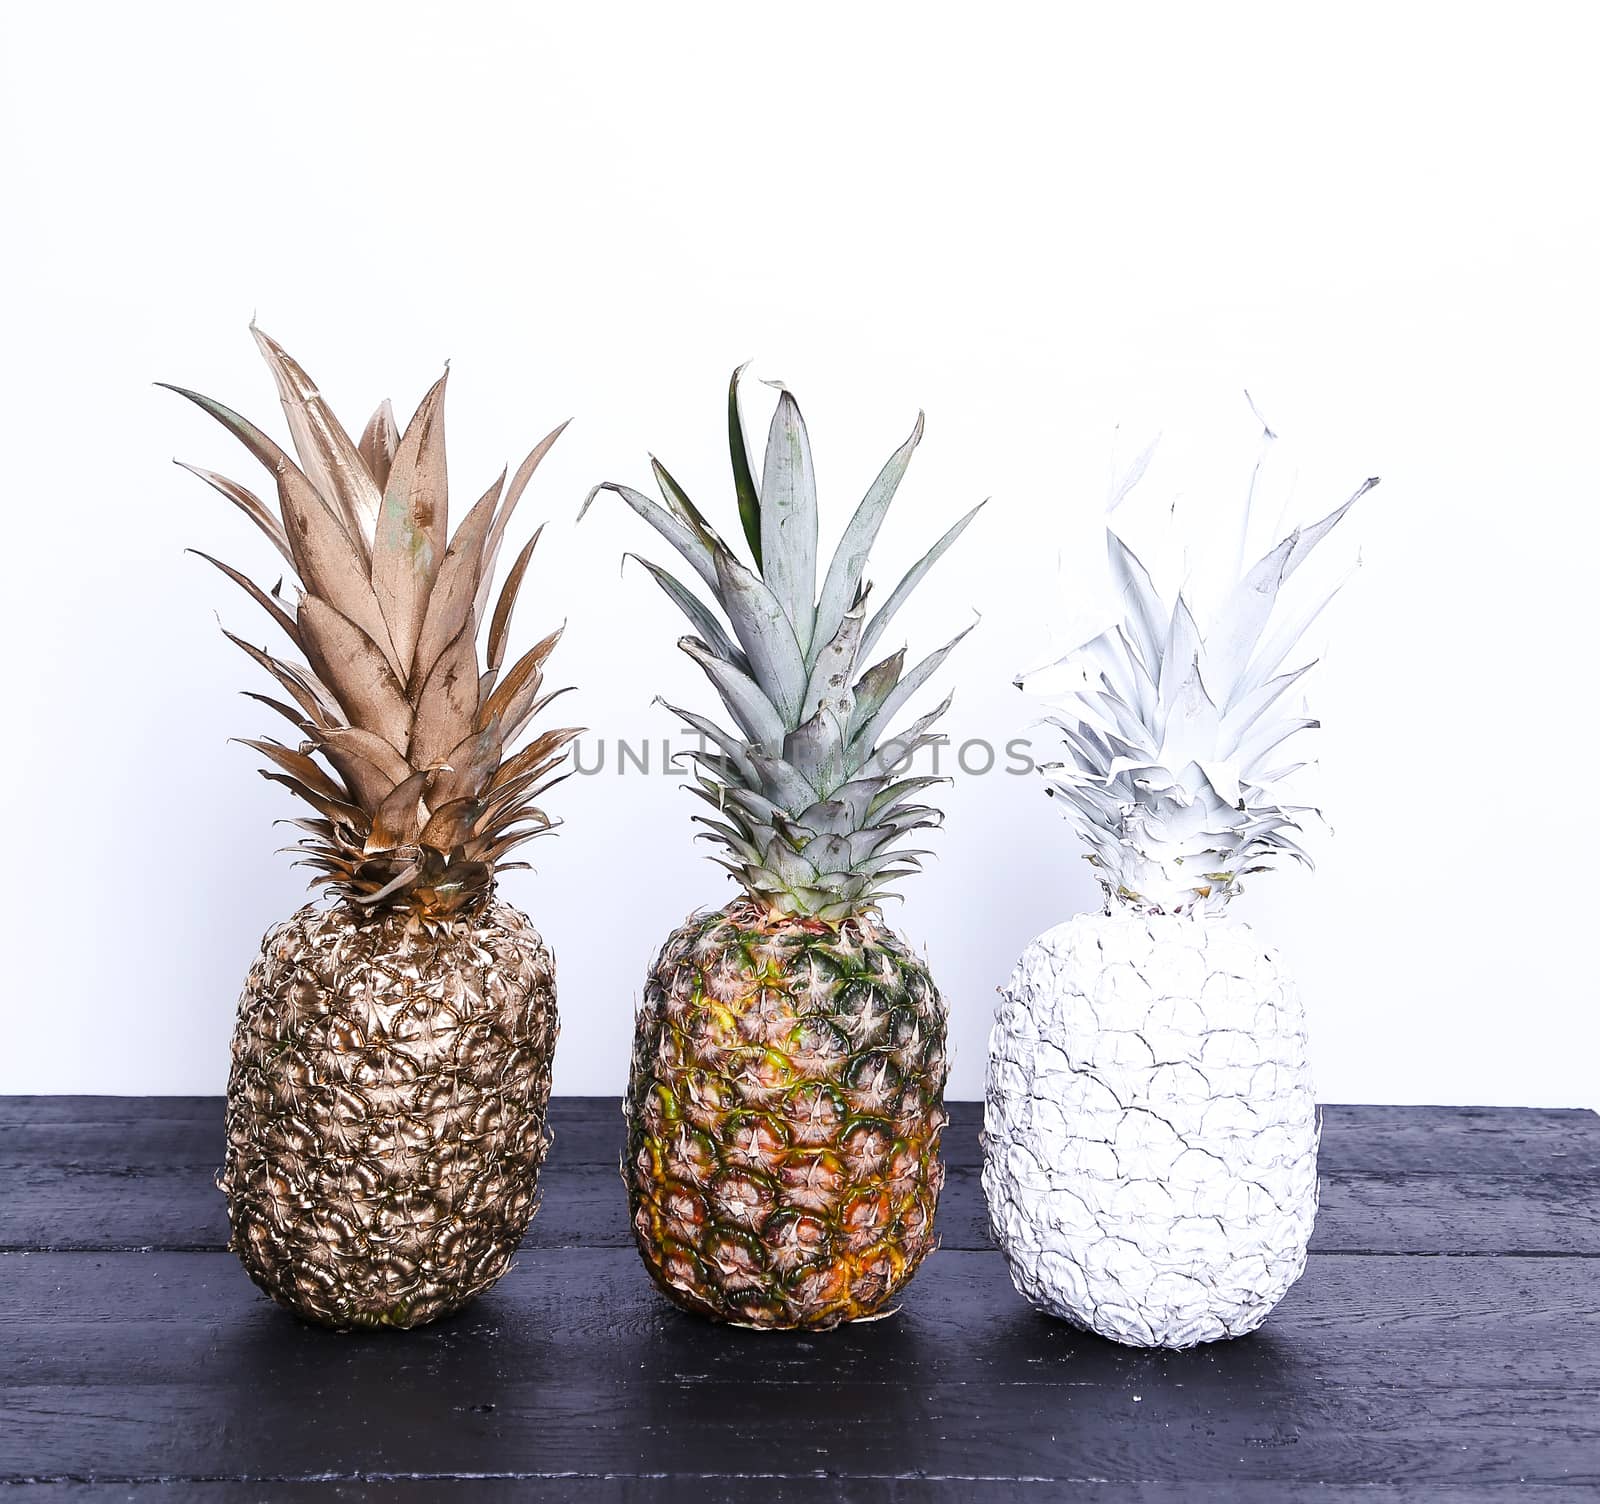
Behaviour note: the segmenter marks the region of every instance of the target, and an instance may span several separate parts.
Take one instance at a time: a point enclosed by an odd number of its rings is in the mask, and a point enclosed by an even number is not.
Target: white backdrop
[[[1297,499],[1330,504],[1368,473],[1384,481],[1348,524],[1367,564],[1334,613],[1332,651],[1314,676],[1323,800],[1336,828],[1315,874],[1258,879],[1242,910],[1292,961],[1312,1005],[1326,1099],[1600,1105],[1592,917],[1596,496],[1600,236],[1592,153],[1600,124],[1574,7],[1519,7],[1514,24],[1432,6],[1154,9],[848,6],[179,5],[11,7],[4,56],[5,348],[9,835],[1,1091],[220,1091],[236,991],[263,929],[298,904],[301,879],[274,850],[291,803],[227,737],[263,732],[250,666],[218,634],[213,614],[265,641],[251,608],[184,545],[272,574],[267,550],[229,507],[167,462],[174,453],[249,481],[252,462],[206,419],[150,384],[173,379],[278,425],[275,396],[245,330],[252,312],[307,365],[351,424],[387,394],[407,411],[449,357],[451,459],[458,495],[474,495],[560,417],[577,415],[524,505],[551,522],[520,612],[523,641],[568,618],[554,672],[581,687],[563,704],[609,740],[670,734],[653,694],[705,702],[670,607],[618,552],[663,549],[613,501],[572,527],[591,482],[644,479],[657,451],[705,508],[732,519],[721,410],[728,369],[746,357],[799,392],[816,449],[825,527],[835,530],[922,405],[929,424],[873,573],[885,582],[975,499],[996,499],[900,621],[915,647],[984,618],[947,668],[955,740],[1024,733],[1030,710],[1009,681],[1091,597],[1102,564],[1099,509],[1113,457],[1162,426],[1178,441],[1146,501],[1239,490],[1253,442],[1245,385],[1297,456]],[[619,1091],[641,973],[670,926],[728,889],[691,840],[692,800],[666,776],[574,777],[552,799],[567,824],[506,887],[558,950],[563,1015],[558,1090]],[[994,991],[1029,936],[1095,899],[1071,838],[1028,779],[957,777],[936,862],[891,917],[925,949],[954,1009],[955,1096],[977,1096]]]

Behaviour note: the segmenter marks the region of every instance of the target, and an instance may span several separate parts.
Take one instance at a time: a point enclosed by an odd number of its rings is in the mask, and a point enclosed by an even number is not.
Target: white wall
[[[452,474],[472,495],[557,419],[578,416],[537,481],[526,516],[552,519],[520,628],[571,620],[555,669],[582,687],[567,703],[611,739],[669,732],[656,692],[705,701],[669,608],[617,555],[654,541],[614,504],[574,531],[576,504],[597,478],[643,481],[655,449],[706,506],[732,517],[720,407],[728,369],[748,356],[801,394],[817,451],[826,526],[835,528],[922,405],[929,427],[875,570],[883,581],[977,497],[996,500],[903,621],[915,645],[981,611],[984,622],[952,663],[954,737],[1018,735],[1029,711],[1010,683],[1099,577],[1099,508],[1114,447],[1160,428],[1217,435],[1226,461],[1171,484],[1199,492],[1237,487],[1252,428],[1237,391],[1248,385],[1295,450],[1307,507],[1381,473],[1354,531],[1368,566],[1343,600],[1316,684],[1324,799],[1337,830],[1315,875],[1259,880],[1243,909],[1292,959],[1313,1007],[1327,1099],[1600,1104],[1592,930],[1597,351],[1596,98],[1574,7],[1180,8],[873,7],[176,4],[12,7],[4,57],[6,632],[12,678],[1,1091],[204,1092],[222,1088],[234,997],[259,936],[301,893],[269,822],[292,809],[226,738],[262,732],[249,667],[217,632],[213,612],[265,639],[246,602],[182,548],[193,544],[271,575],[273,561],[235,513],[167,462],[174,453],[248,479],[251,463],[218,428],[149,383],[175,379],[276,424],[276,401],[244,328],[254,310],[356,423],[381,395],[411,405],[449,356]],[[691,800],[666,777],[571,779],[558,794],[567,829],[506,885],[558,948],[564,1015],[559,1090],[618,1091],[640,976],[668,928],[727,889],[690,841]],[[1094,900],[1072,842],[1031,781],[958,778],[941,853],[894,920],[925,947],[954,1007],[955,1096],[977,1095],[994,989],[1029,936]]]

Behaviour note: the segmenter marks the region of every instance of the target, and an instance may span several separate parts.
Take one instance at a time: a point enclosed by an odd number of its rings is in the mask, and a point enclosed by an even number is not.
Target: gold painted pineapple
[[[270,337],[252,329],[276,381],[297,456],[212,399],[174,387],[228,428],[275,479],[277,514],[243,486],[205,470],[194,471],[238,506],[283,554],[299,588],[267,590],[208,556],[266,610],[296,652],[267,651],[228,634],[275,681],[282,697],[251,694],[294,726],[295,739],[247,741],[271,766],[262,771],[309,805],[299,849],[332,901],[311,903],[268,933],[240,998],[228,1092],[226,1157],[218,1182],[227,1197],[234,1249],[259,1287],[304,1317],[334,1327],[415,1326],[460,1307],[503,1274],[535,1208],[557,1024],[553,958],[528,918],[495,897],[495,878],[514,849],[552,824],[535,802],[556,778],[574,729],[545,730],[514,753],[512,744],[553,696],[542,691],[542,666],[561,633],[552,633],[503,672],[510,616],[539,533],[526,543],[494,598],[494,567],[515,506],[560,428],[535,447],[507,487],[504,472],[449,536],[442,376],[401,435],[386,402],[354,442],[304,372]]]
[[[645,566],[695,629],[678,644],[707,673],[737,730],[670,706],[702,739],[693,787],[714,813],[698,817],[744,891],[722,910],[694,915],[667,939],[650,973],[636,1023],[623,1168],[637,1244],[652,1277],[675,1302],[714,1319],[756,1327],[821,1329],[881,1313],[930,1249],[943,1172],[938,1155],[946,1074],[946,1006],[924,964],[885,923],[877,907],[889,884],[919,866],[903,839],[942,818],[917,796],[938,779],[907,772],[949,700],[893,738],[890,723],[943,662],[954,641],[905,672],[903,648],[873,663],[869,655],[905,598],[976,514],[965,515],[908,574],[877,612],[868,614],[866,556],[923,430],[921,419],[860,502],[817,595],[817,502],[807,431],[792,395],[780,389],[759,487],[744,444],[736,372],[729,389],[729,435],[739,510],[755,569],[740,562],[661,465],[653,465],[665,506],[620,484],[604,485],[667,538],[699,576],[716,609],[653,563]]]

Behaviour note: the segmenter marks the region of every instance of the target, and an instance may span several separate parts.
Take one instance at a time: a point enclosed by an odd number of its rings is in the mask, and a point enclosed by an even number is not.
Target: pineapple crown
[[[277,513],[234,480],[184,465],[241,509],[279,550],[299,586],[287,597],[281,580],[270,592],[208,554],[201,554],[262,606],[306,661],[271,652],[224,633],[277,681],[288,700],[250,693],[291,722],[303,739],[291,746],[270,738],[244,741],[272,764],[262,775],[286,786],[313,809],[314,818],[299,818],[301,863],[322,874],[314,880],[367,907],[407,906],[423,917],[447,916],[486,897],[497,871],[527,864],[505,862],[508,852],[553,826],[534,801],[554,782],[575,728],[545,731],[512,755],[511,743],[556,694],[541,694],[543,664],[562,633],[557,629],[502,673],[511,615],[540,531],[522,547],[489,614],[495,567],[510,518],[532,475],[566,424],[536,445],[506,487],[505,471],[449,535],[443,408],[447,371],[423,398],[402,437],[386,400],[354,442],[302,368],[254,324],[251,331],[275,379],[299,463],[247,420],[208,397],[170,386],[228,428],[275,479]],[[480,665],[477,637],[487,621],[486,657]]]
[[[1311,807],[1289,803],[1283,786],[1305,763],[1283,761],[1283,743],[1320,723],[1284,705],[1284,696],[1313,667],[1314,659],[1285,670],[1306,631],[1342,586],[1338,585],[1267,633],[1280,588],[1361,496],[1377,484],[1373,477],[1326,517],[1283,538],[1246,571],[1241,567],[1251,508],[1247,499],[1241,533],[1241,560],[1216,616],[1203,631],[1181,589],[1169,609],[1142,563],[1114,530],[1106,529],[1111,576],[1125,612],[1121,620],[1049,667],[1069,670],[1071,687],[1048,723],[1062,732],[1069,760],[1042,765],[1049,786],[1084,841],[1106,896],[1150,913],[1215,912],[1240,891],[1243,875],[1269,869],[1284,855],[1310,867],[1310,856],[1295,840]],[[1113,495],[1113,508],[1140,478],[1149,451]]]
[[[674,546],[708,590],[716,611],[671,574],[646,560],[638,560],[694,627],[678,645],[708,676],[738,730],[728,730],[689,710],[667,706],[702,738],[692,788],[716,813],[696,818],[724,852],[716,858],[767,912],[837,922],[885,897],[890,882],[917,869],[925,853],[901,845],[911,831],[940,824],[941,813],[916,798],[939,777],[899,775],[916,752],[938,739],[929,729],[948,707],[949,698],[891,738],[890,725],[966,632],[907,670],[903,647],[861,669],[901,605],[977,514],[981,503],[947,530],[869,617],[867,556],[923,431],[923,415],[859,502],[817,593],[818,515],[814,472],[806,427],[795,399],[780,382],[759,483],[750,464],[739,405],[740,367],[729,381],[727,420],[738,511],[755,569],[742,564],[659,461],[651,464],[664,504],[612,481],[593,488],[583,509],[603,490],[612,491]]]

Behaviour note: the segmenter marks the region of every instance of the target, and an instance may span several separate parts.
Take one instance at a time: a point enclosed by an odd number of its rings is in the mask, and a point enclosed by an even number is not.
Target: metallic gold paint
[[[248,739],[272,778],[304,801],[298,856],[335,901],[305,908],[268,936],[241,999],[229,1089],[227,1158],[219,1183],[227,1194],[234,1247],[258,1285],[308,1319],[337,1327],[419,1324],[457,1308],[500,1277],[534,1210],[557,1021],[551,956],[525,916],[493,899],[495,879],[518,846],[552,828],[537,800],[556,781],[575,727],[541,731],[515,746],[550,700],[542,673],[560,630],[506,663],[510,619],[539,532],[522,547],[496,595],[495,565],[512,513],[563,424],[532,449],[507,486],[505,471],[450,530],[442,376],[402,431],[386,401],[354,441],[305,370],[261,330],[252,330],[277,387],[296,453],[215,400],[183,390],[263,464],[276,490],[276,511],[233,480],[195,471],[250,518],[290,565],[296,578],[267,591],[230,566],[204,555],[263,609],[293,650],[266,649],[227,634],[276,684],[276,694],[251,696],[290,722],[294,740]]]
[[[503,1274],[537,1205],[537,1176],[549,1143],[546,1118],[557,1024],[553,960],[529,919],[507,904],[493,901],[446,921],[425,922],[401,911],[365,912],[348,903],[307,906],[268,934],[240,999],[228,1093],[226,1162],[218,1183],[227,1195],[234,1250],[260,1288],[308,1320],[336,1328],[420,1325],[461,1307]]]

